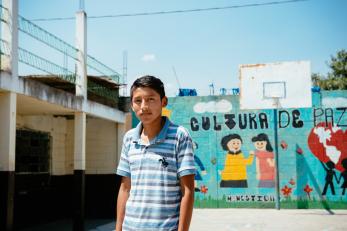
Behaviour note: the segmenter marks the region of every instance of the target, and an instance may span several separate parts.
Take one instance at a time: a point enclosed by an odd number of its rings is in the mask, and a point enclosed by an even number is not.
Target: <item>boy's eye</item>
[[[150,103],[151,102],[154,102],[156,100],[153,98],[149,98]]]
[[[134,102],[136,104],[140,104],[141,103],[141,99],[135,99]]]

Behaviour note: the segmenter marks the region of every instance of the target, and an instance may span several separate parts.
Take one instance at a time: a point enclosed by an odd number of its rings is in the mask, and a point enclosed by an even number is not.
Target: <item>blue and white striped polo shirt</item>
[[[178,228],[181,194],[179,178],[186,175],[195,174],[194,160],[192,144],[192,140],[187,130],[181,126],[174,125],[168,118],[162,117],[166,120],[164,126],[157,137],[150,141],[150,144],[144,144],[140,137],[142,126],[140,122],[136,128],[127,132],[124,138],[120,161],[116,174],[131,178],[131,186],[130,195],[126,204],[125,216],[123,226],[123,231],[146,231],[150,230],[161,231],[172,231]]]

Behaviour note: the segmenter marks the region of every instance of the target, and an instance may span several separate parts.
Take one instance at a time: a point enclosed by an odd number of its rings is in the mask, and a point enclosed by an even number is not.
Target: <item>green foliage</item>
[[[332,56],[330,61],[329,66],[332,70],[333,71],[329,77],[334,77],[340,79],[338,78],[346,79],[347,77],[347,51],[346,51],[343,49],[337,53],[336,57]]]
[[[331,56],[331,59],[329,63],[328,61],[328,65],[331,69],[331,72],[328,73],[327,78],[322,75],[315,73],[312,74],[312,81],[314,86],[319,86],[321,89],[326,90],[346,90],[347,88],[347,51],[343,49],[339,51],[338,51],[336,55],[337,56]]]

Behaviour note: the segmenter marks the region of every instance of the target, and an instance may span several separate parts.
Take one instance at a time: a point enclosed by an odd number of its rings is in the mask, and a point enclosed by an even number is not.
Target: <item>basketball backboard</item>
[[[283,62],[263,64],[240,65],[239,69],[240,73],[240,109],[270,109],[277,108],[279,104],[281,108],[300,108],[311,107],[312,103],[311,88],[311,84],[310,61],[297,61],[295,62]]]

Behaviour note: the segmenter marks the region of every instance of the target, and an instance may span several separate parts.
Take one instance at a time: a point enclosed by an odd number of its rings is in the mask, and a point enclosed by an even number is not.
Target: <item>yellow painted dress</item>
[[[239,151],[235,153],[229,152],[227,153],[225,163],[224,169],[221,173],[221,177],[222,179],[220,183],[221,188],[222,187],[238,187],[243,188],[248,187],[247,180],[247,165],[251,165],[253,163],[254,155],[249,155],[249,157],[245,158],[242,152],[240,151]]]

